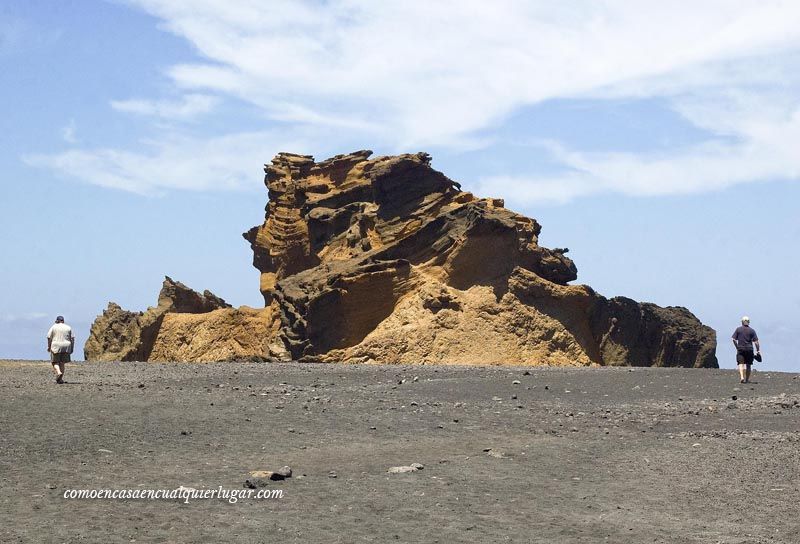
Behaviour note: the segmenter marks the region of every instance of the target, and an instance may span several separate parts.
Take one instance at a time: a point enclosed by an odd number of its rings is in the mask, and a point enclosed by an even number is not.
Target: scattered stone
[[[522,383],[518,380],[514,380],[512,383],[512,385],[518,385]]]
[[[416,472],[423,469],[424,465],[417,463],[412,463],[411,465],[405,466],[400,466],[390,467],[387,471],[387,473],[392,474],[396,474]]]
[[[259,470],[249,472],[249,474],[254,480],[275,481],[283,480],[292,476],[292,470],[289,466],[285,466],[275,471]]]
[[[507,457],[503,452],[494,450],[490,448],[484,450],[487,454],[489,456],[494,458],[503,459],[508,459],[508,455]]]
[[[253,477],[245,480],[243,487],[245,488],[254,489],[266,487],[269,485],[269,479],[261,478],[257,477]]]
[[[330,471],[328,475],[329,478],[337,478],[338,476],[336,472],[337,471]]]

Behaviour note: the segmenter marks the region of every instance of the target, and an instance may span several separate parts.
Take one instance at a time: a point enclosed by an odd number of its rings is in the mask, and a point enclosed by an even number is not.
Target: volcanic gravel
[[[56,385],[48,362],[2,361],[0,365],[0,542],[465,542],[800,543],[800,519],[797,514],[800,468],[800,379],[792,373],[755,372],[752,384],[740,384],[734,370],[611,368],[552,368],[221,363],[69,363],[64,385]],[[67,499],[63,495],[71,489],[244,489],[248,479],[261,489],[282,490],[283,498],[226,500]],[[273,482],[268,474],[288,466],[293,476]]]

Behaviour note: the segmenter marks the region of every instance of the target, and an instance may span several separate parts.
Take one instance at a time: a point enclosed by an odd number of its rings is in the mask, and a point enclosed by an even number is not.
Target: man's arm
[[[51,349],[52,333],[52,327],[48,330],[47,337],[47,352],[49,353]]]
[[[69,353],[72,354],[74,350],[75,338],[72,332],[70,332],[70,348]]]
[[[756,350],[757,353],[760,353],[760,344],[758,338],[756,338],[755,340],[754,338],[754,343]]]

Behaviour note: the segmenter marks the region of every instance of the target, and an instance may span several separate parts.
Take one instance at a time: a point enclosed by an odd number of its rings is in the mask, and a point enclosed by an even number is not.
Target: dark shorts
[[[736,361],[737,359],[737,364],[742,365],[752,365],[754,360],[754,351],[750,350],[737,350],[737,354]]]
[[[70,354],[67,352],[63,352],[59,353],[51,353],[51,363],[63,363],[70,362]]]

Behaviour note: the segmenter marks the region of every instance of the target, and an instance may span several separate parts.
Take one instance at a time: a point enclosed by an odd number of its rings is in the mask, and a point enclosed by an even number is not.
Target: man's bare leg
[[[744,383],[746,379],[745,372],[746,372],[745,367],[747,366],[743,364],[739,364],[738,367],[740,378],[740,383]]]
[[[64,363],[52,362],[52,366],[56,377],[56,381],[60,384],[63,379],[64,367]]]
[[[751,371],[751,365],[746,365],[746,372],[745,383],[749,383],[750,379]]]

